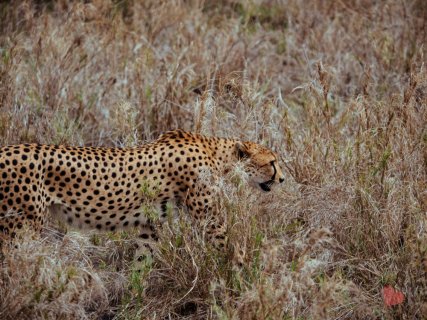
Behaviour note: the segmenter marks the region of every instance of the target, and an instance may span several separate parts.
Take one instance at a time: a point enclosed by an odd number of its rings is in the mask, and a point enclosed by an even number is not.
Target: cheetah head
[[[271,191],[272,186],[276,183],[282,183],[284,180],[284,176],[279,165],[277,155],[270,150],[258,144],[251,142],[238,142],[236,145],[238,159],[244,162],[245,166],[245,170],[248,174],[250,178],[250,184],[252,185],[259,186],[263,191],[267,192]]]

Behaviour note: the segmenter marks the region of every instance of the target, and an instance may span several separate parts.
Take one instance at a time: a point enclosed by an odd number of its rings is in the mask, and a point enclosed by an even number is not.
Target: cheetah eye
[[[270,162],[266,164],[259,166],[259,168],[264,168],[264,167],[273,165],[274,161],[273,161],[271,162]]]

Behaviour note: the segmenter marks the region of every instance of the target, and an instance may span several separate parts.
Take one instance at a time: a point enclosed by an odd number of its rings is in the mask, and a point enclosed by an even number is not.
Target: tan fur
[[[159,210],[161,222],[166,219],[166,212],[169,205],[186,207],[187,211],[197,220],[205,219],[207,215],[212,214],[212,192],[208,183],[200,176],[206,171],[220,174],[229,169],[239,160],[244,161],[246,170],[253,184],[267,182],[268,188],[272,184],[283,181],[283,175],[277,162],[277,157],[272,151],[256,143],[204,136],[178,130],[165,133],[154,142],[135,148],[74,147],[32,144],[18,145],[0,148],[0,236],[7,237],[13,236],[25,224],[39,231],[48,218],[48,212],[60,219],[76,227],[111,231],[135,227],[141,228],[143,239],[156,238],[150,219],[141,209],[148,200]],[[222,246],[224,238],[224,228],[214,219],[207,234]]]

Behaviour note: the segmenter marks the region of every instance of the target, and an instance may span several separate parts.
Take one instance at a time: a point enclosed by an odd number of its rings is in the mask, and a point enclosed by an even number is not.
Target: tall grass
[[[152,260],[138,266],[133,264],[134,242],[130,233],[84,235],[70,232],[63,235],[47,230],[39,241],[28,237],[0,258],[0,319],[33,318],[148,319],[181,318],[258,319],[422,319],[427,313],[427,74],[426,69],[427,5],[423,0],[355,1],[275,0],[271,1],[59,1],[21,1],[0,3],[0,145],[28,142],[86,145],[136,145],[157,137],[163,131],[176,128],[261,142],[278,152],[287,175],[285,185],[265,195],[246,188],[244,173],[238,168],[218,183],[217,203],[223,219],[228,220],[227,249],[220,253],[204,241],[203,228],[197,230],[184,213],[163,226]],[[383,303],[382,288],[389,284],[406,295],[403,303],[390,308]]]

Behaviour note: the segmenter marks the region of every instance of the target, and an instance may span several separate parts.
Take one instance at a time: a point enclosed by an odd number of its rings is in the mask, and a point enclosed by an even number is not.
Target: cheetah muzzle
[[[272,185],[274,184],[274,180],[270,180],[262,183],[259,183],[259,185],[263,191],[268,192],[272,191],[271,190]]]

